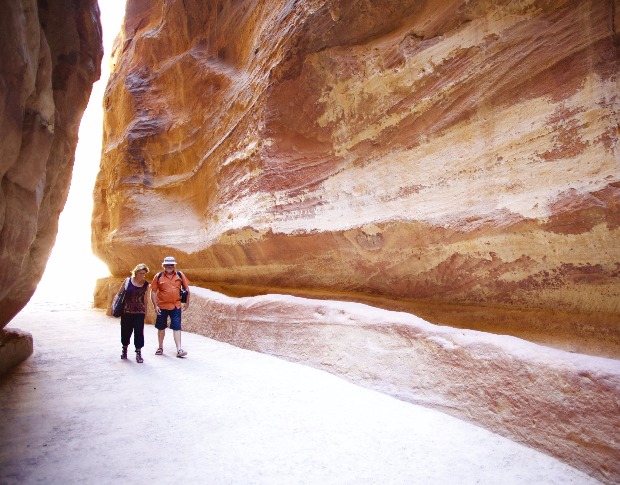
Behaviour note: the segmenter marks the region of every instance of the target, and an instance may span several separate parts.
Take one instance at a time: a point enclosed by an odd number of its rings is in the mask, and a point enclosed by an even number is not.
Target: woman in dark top
[[[144,264],[138,264],[133,270],[126,292],[124,302],[124,311],[121,317],[121,336],[122,350],[121,359],[127,359],[127,349],[133,332],[136,357],[136,361],[143,364],[143,359],[141,354],[141,350],[144,345],[144,324],[146,312],[146,306],[147,292],[149,285],[145,278],[150,269]]]

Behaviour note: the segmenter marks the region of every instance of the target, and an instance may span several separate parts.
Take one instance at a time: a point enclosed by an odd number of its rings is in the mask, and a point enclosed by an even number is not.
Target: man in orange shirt
[[[159,347],[156,352],[156,355],[163,355],[163,344],[168,317],[170,317],[170,327],[173,331],[174,340],[177,350],[177,357],[185,357],[188,353],[182,349],[181,342],[181,311],[186,311],[189,307],[190,296],[189,293],[189,282],[185,275],[176,271],[175,268],[176,262],[174,258],[170,256],[165,258],[162,264],[164,271],[156,275],[151,285],[151,299],[157,314],[155,326],[158,330],[158,335]],[[187,299],[182,309],[180,290],[182,286],[188,291],[187,295]]]

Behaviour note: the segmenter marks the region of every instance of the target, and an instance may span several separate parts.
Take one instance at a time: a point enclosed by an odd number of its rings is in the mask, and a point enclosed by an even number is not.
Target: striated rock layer
[[[74,1],[70,0],[3,0],[0,5],[0,265],[5,276],[0,289],[0,330],[28,303],[40,280],[56,237],[59,214],[63,209],[69,189],[80,120],[88,102],[93,83],[99,78],[102,55],[101,28],[97,0]]]
[[[579,351],[607,344],[606,355],[620,355],[620,165],[618,151],[618,13],[614,0],[408,1],[283,0],[270,2],[129,0],[124,28],[116,44],[115,67],[106,92],[104,150],[95,192],[93,247],[117,278],[142,261],[158,268],[164,255],[174,254],[192,281],[236,295],[282,292],[375,302],[387,308],[409,309],[431,321],[512,334]]]

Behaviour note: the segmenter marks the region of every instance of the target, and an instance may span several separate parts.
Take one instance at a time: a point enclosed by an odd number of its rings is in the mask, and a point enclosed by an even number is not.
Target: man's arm
[[[189,281],[185,275],[186,274],[182,273],[182,280],[185,290],[187,290],[187,296],[186,301],[183,308],[183,311],[187,310],[189,307],[190,300],[191,296],[189,285]]]
[[[155,311],[157,315],[160,315],[160,309],[157,304],[156,297],[157,287],[157,285],[155,289],[152,287],[156,285],[153,283],[150,288],[150,294],[151,300],[154,306]]]

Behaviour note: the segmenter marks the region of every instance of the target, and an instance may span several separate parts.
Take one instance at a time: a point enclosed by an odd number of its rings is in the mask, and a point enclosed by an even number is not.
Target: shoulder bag
[[[127,289],[129,284],[130,278],[128,277],[125,282],[124,286],[119,290],[112,303],[112,315],[117,318],[122,317],[124,310],[124,301]]]

